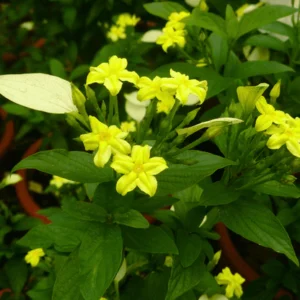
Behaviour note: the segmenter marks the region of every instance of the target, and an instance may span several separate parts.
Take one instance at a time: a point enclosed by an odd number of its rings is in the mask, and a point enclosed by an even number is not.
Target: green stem
[[[116,300],[120,300],[119,285],[120,284],[116,281],[114,281],[114,285],[116,296]]]
[[[196,64],[199,62],[191,56],[182,48],[178,46],[177,48],[181,54],[189,60],[191,60],[192,63]]]
[[[114,113],[114,98],[115,96],[110,95],[109,98],[109,107],[108,120],[108,124],[110,125],[112,124],[112,120]]]
[[[90,126],[86,119],[81,115],[77,112],[71,112],[70,115],[71,115],[78,121],[83,125],[89,130],[90,130]]]
[[[114,110],[113,120],[112,120],[114,125],[117,125],[119,128],[120,124],[119,113],[118,100],[117,96],[112,96],[113,100]]]

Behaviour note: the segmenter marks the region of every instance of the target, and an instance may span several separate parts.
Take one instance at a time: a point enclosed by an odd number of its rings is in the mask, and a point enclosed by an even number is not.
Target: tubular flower
[[[68,184],[77,184],[77,182],[72,181],[58,176],[54,175],[52,179],[50,181],[50,185],[56,186],[57,189],[60,189],[63,185]]]
[[[257,110],[262,114],[256,119],[255,129],[260,132],[265,130],[269,128],[273,123],[278,124],[284,123],[285,121],[285,113],[281,111],[275,110],[275,108],[271,105],[267,103],[266,99],[262,96],[261,96],[256,103],[256,106]]]
[[[298,118],[294,119],[286,113],[288,120],[283,124],[278,125],[280,126],[272,125],[265,133],[272,136],[267,141],[267,147],[271,149],[278,149],[285,144],[290,153],[296,157],[300,157],[300,119]]]
[[[25,257],[25,259],[26,263],[31,264],[32,267],[36,267],[37,266],[39,262],[41,257],[45,256],[45,253],[42,248],[39,248],[29,251]]]
[[[80,138],[83,143],[86,150],[94,150],[98,149],[96,154],[94,158],[94,162],[97,167],[104,167],[109,160],[112,154],[126,154],[130,153],[131,147],[129,143],[124,140],[127,137],[128,133],[123,131],[114,125],[108,127],[107,125],[101,122],[94,117],[93,116],[89,116],[90,123],[92,131],[91,133],[84,134],[80,135]]]
[[[201,105],[204,101],[206,96],[207,90],[207,81],[199,81],[194,79],[190,80],[188,76],[175,71],[171,69],[170,72],[171,78],[164,81],[163,87],[176,91],[176,97],[184,106],[187,102],[190,94],[197,96]]]
[[[86,84],[89,85],[95,83],[103,84],[109,91],[112,96],[117,95],[120,91],[123,85],[122,81],[127,81],[136,84],[139,77],[137,73],[126,70],[127,64],[127,60],[124,58],[119,58],[115,55],[110,58],[108,63],[102,63],[96,67],[91,67],[87,79]]]
[[[125,39],[126,37],[125,28],[120,26],[113,25],[110,29],[107,34],[107,37],[111,39],[111,40],[115,42],[120,39]]]
[[[185,30],[181,29],[177,30],[175,28],[171,27],[166,27],[162,29],[163,33],[163,34],[159,36],[156,42],[156,44],[161,45],[164,51],[167,52],[167,51],[169,47],[177,45],[182,48],[184,47],[186,43],[185,34]]]
[[[227,267],[222,270],[222,272],[218,274],[215,278],[218,284],[221,285],[227,285],[226,290],[226,297],[231,298],[235,295],[235,296],[239,298],[241,297],[243,293],[242,286],[241,286],[245,281],[246,280],[237,273],[233,275],[228,267]]]
[[[117,192],[124,196],[129,192],[133,190],[137,187],[145,193],[152,197],[156,193],[157,187],[157,181],[154,175],[156,175],[160,173],[167,168],[168,168],[166,162],[163,158],[159,157],[154,157],[150,158],[150,148],[148,145],[142,146],[137,145],[133,146],[131,156],[128,156],[120,154],[115,155],[113,159],[111,166],[117,173],[124,174],[118,181],[116,187]]]
[[[141,19],[135,16],[136,15],[131,15],[127,13],[126,13],[119,15],[119,16],[116,23],[118,25],[125,28],[127,26],[136,26],[136,25],[140,20]]]

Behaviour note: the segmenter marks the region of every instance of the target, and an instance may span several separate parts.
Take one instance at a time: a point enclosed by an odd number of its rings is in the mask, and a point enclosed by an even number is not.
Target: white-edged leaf
[[[72,97],[71,86],[69,82],[56,76],[40,73],[30,73],[26,74],[16,74],[0,75],[0,93],[6,98],[20,105],[36,110],[51,113],[62,114],[77,111],[77,107],[73,104]]]

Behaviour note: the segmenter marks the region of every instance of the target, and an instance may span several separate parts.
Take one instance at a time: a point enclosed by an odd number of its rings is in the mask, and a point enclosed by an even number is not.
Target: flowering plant
[[[218,264],[221,254],[215,241],[220,237],[213,228],[221,221],[232,231],[250,241],[284,255],[290,262],[291,268],[298,268],[299,263],[288,232],[283,225],[284,216],[280,216],[272,206],[275,199],[277,207],[283,207],[283,197],[299,199],[300,191],[295,182],[299,166],[300,150],[300,122],[277,103],[280,93],[281,81],[276,82],[267,95],[268,83],[250,85],[245,80],[256,75],[289,72],[292,68],[279,63],[266,62],[265,69],[255,61],[240,62],[233,50],[239,38],[254,30],[295,11],[289,7],[263,6],[243,17],[227,5],[225,20],[209,11],[206,1],[201,0],[191,13],[178,3],[168,2],[149,3],[145,5],[147,11],[168,21],[162,31],[156,34],[155,41],[167,54],[174,50],[180,62],[164,65],[146,74],[129,64],[126,58],[111,54],[108,60],[90,67],[82,90],[67,81],[51,75],[41,74],[0,75],[0,93],[9,100],[32,109],[54,114],[64,114],[77,144],[71,151],[56,149],[41,151],[20,161],[12,171],[26,168],[35,169],[55,176],[52,182],[58,189],[64,184],[83,191],[81,195],[74,193],[65,197],[57,193],[61,200],[60,207],[45,209],[39,213],[48,218],[48,224],[40,224],[31,229],[18,243],[31,249],[24,259],[33,267],[39,267],[40,261],[44,262],[44,278],[31,290],[31,294],[43,290],[43,299],[59,300],[140,299],[250,299],[251,293],[243,294],[244,277],[226,266],[220,268]],[[106,36],[115,43],[125,39],[139,20],[136,16],[120,15]],[[219,102],[217,109],[208,110],[200,117],[199,112],[212,96],[218,96]],[[280,284],[279,279],[268,291],[268,297],[275,295]],[[268,13],[265,21],[260,18],[262,13]],[[141,38],[141,42],[148,42],[148,35]],[[224,55],[216,45],[224,47]],[[208,144],[210,151],[203,151]]]

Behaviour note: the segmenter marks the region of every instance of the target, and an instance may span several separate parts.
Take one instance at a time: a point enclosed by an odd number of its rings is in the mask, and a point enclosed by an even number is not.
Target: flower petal
[[[93,133],[107,132],[106,131],[108,130],[108,126],[105,124],[99,121],[96,117],[92,116],[89,116],[90,125]]]
[[[131,173],[122,176],[117,182],[116,188],[117,192],[124,196],[129,192],[135,189],[137,185],[136,184],[137,174],[134,172],[129,172]]]
[[[272,117],[270,115],[266,114],[267,115],[260,115],[257,119],[255,124],[255,128],[257,132],[263,131],[269,128],[272,124]]]
[[[157,181],[155,177],[151,175],[147,175],[145,172],[140,172],[142,173],[139,173],[137,180],[136,178],[136,183],[137,185],[140,189],[151,197],[156,193],[157,187]]]
[[[99,145],[99,139],[97,134],[92,133],[88,133],[86,134],[82,134],[80,135],[80,139],[83,143],[86,151],[93,150],[97,149]]]
[[[111,145],[113,153],[116,154],[129,154],[131,149],[131,145],[126,141],[122,139],[116,138],[114,139],[113,139],[108,143]]]
[[[116,154],[113,159],[113,163],[110,166],[118,173],[123,174],[127,174],[131,172],[134,166],[134,164],[131,157],[121,154]]]
[[[286,142],[286,144],[287,148],[291,154],[295,156],[300,158],[300,146],[299,142],[295,139],[291,139]]]
[[[144,146],[136,145],[134,147],[133,145],[131,156],[134,162],[138,164],[143,164],[149,161],[150,155],[150,147],[147,145]]]
[[[102,167],[102,169],[109,160],[111,156],[112,152],[111,146],[106,143],[108,142],[104,142],[104,141],[99,144],[99,148],[94,158],[94,162],[97,167]]]
[[[104,79],[104,85],[109,91],[112,96],[116,96],[120,91],[122,87],[123,84],[122,83],[117,77],[116,75],[112,75]]]
[[[151,157],[148,162],[144,163],[143,167],[145,172],[149,175],[156,175],[160,173],[164,170],[168,168],[168,167],[165,160],[163,158],[159,157]]]
[[[274,134],[268,139],[267,146],[270,149],[278,149],[287,142],[288,138],[289,139],[287,135],[285,134]]]

